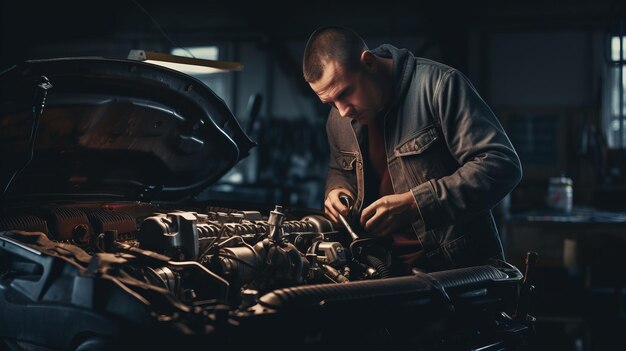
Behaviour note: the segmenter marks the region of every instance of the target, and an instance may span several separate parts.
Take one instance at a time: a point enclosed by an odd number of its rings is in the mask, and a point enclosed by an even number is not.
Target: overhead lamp
[[[204,74],[231,71],[241,71],[244,67],[241,63],[232,61],[212,60],[193,58],[173,55],[161,53],[142,50],[131,50],[128,55],[128,59],[136,60],[158,65],[162,66],[188,74]]]

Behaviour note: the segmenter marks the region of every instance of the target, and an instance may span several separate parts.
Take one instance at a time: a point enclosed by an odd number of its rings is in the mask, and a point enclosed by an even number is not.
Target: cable
[[[165,38],[169,41],[172,46],[180,48],[186,51],[192,58],[196,58],[192,53],[191,51],[184,47],[179,45],[172,40],[171,38],[164,30],[161,26],[151,14],[142,6],[135,0],[131,1],[150,19]]]
[[[39,123],[45,107],[48,90],[52,88],[52,85],[46,76],[42,75],[37,82],[34,101],[32,109],[33,121],[29,137],[28,146],[29,144],[28,158],[21,168],[19,168],[14,171],[8,181],[0,197],[4,197],[8,191],[16,177],[32,162],[34,155],[34,147]]]

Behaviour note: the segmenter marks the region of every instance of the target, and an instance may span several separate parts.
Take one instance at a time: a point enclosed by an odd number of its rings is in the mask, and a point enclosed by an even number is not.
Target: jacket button
[[[343,164],[344,168],[345,167],[347,166],[347,162],[344,160],[342,164]]]

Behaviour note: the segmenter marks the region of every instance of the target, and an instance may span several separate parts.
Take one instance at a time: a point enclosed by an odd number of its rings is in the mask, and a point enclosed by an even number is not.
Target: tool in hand
[[[339,214],[339,218],[351,237],[353,241],[354,241],[360,238],[359,237],[352,228],[346,218],[340,213]],[[353,201],[351,197],[343,193],[339,195],[339,197],[340,201],[350,210],[352,210],[352,201]]]

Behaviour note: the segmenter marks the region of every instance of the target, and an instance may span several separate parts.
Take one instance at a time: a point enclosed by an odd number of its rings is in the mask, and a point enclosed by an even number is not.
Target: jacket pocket
[[[437,132],[435,126],[431,126],[421,130],[415,135],[411,137],[406,141],[397,146],[395,150],[396,152],[396,156],[402,157],[404,156],[417,155],[422,153],[432,145],[438,138]]]
[[[357,160],[357,155],[355,152],[341,151],[340,150],[340,154],[336,157],[338,166],[342,168],[343,170],[350,171],[354,170]]]
[[[445,171],[449,168],[445,161],[446,157],[445,143],[441,142],[435,126],[430,126],[421,130],[395,148],[395,156],[400,159],[409,188],[416,186],[429,180],[439,178],[450,173]]]
[[[362,172],[363,165],[358,152],[352,151],[341,151],[341,149],[336,157],[337,164],[343,171],[349,183],[348,188],[353,192],[356,197],[352,210],[352,212],[349,217],[354,219],[362,205],[363,197],[364,182]]]

